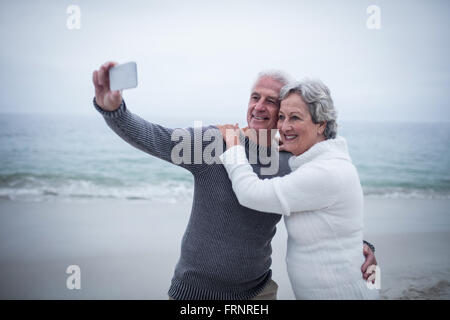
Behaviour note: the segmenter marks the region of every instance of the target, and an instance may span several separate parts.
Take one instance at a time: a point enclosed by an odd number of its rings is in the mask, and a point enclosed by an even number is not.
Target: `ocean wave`
[[[76,176],[53,174],[37,174],[22,172],[0,175],[0,199],[5,199],[21,201],[42,201],[62,199],[86,200],[93,199],[153,200],[172,203],[192,200],[193,194],[193,181],[179,175],[158,175],[146,180],[135,180],[124,177],[101,176],[97,175]],[[434,188],[412,188],[385,186],[387,187],[369,187],[363,185],[364,194],[366,198],[385,199],[450,199],[450,190]]]
[[[441,280],[434,284],[422,287],[418,286],[411,285],[403,291],[401,296],[397,299],[408,300],[436,300],[441,299],[448,300],[450,297],[450,283],[446,280]]]
[[[69,200],[110,199],[137,200],[156,200],[174,203],[181,201],[189,201],[193,196],[193,185],[188,181],[181,181],[173,180],[154,183],[149,183],[133,181],[122,181],[116,178],[107,179],[109,178],[86,180],[86,179],[62,177],[57,175],[40,175],[19,173],[5,176],[0,176],[0,199],[5,199],[19,201],[28,201],[37,202],[61,199]]]
[[[436,200],[441,200],[450,199],[450,190],[446,189],[434,189],[430,188],[426,189],[422,188],[412,188],[390,187],[380,187],[376,188],[363,186],[364,195],[366,198],[377,199],[413,199]]]

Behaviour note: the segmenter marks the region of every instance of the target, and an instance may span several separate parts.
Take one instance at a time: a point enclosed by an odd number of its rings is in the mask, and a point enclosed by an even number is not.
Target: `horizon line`
[[[343,119],[342,122],[353,122],[376,123],[384,122],[391,123],[442,123],[442,124],[446,123],[450,124],[450,120],[434,119],[411,120],[389,119],[384,120],[382,119]],[[0,112],[0,116],[60,116],[67,116],[88,117],[95,118],[97,113],[101,116],[98,112],[94,110],[96,112],[90,113],[52,113],[44,112],[40,113],[30,112]],[[171,118],[175,120],[186,119],[188,118],[185,116],[176,116],[170,115],[164,116],[147,113],[141,113],[137,115],[144,116],[150,116],[154,119],[162,119],[166,120]],[[213,116],[205,116],[206,119],[218,118]],[[201,121],[201,120],[193,118],[188,121]],[[225,118],[232,118],[230,117],[222,117]]]

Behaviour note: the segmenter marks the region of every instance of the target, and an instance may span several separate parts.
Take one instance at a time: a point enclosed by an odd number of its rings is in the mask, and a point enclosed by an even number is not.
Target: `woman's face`
[[[303,153],[316,143],[325,140],[323,134],[326,124],[327,123],[322,123],[314,124],[311,117],[308,107],[299,94],[293,93],[281,102],[277,127],[280,133],[281,141],[285,147],[285,150],[294,154],[295,155],[299,155]]]

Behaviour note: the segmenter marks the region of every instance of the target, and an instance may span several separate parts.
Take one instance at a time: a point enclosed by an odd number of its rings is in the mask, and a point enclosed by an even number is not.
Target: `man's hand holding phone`
[[[110,111],[115,111],[120,107],[122,100],[121,90],[136,87],[137,85],[137,78],[136,63],[132,62],[120,65],[115,62],[110,61],[103,64],[99,69],[93,72],[93,82],[95,89],[96,102],[103,110]]]

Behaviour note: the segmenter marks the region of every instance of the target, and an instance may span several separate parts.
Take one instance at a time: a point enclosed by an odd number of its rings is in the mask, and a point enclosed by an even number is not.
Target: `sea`
[[[88,201],[94,199],[155,200],[173,203],[192,200],[194,177],[184,169],[149,155],[126,143],[111,130],[100,115],[0,114],[0,199],[16,201]],[[339,134],[346,138],[352,160],[358,170],[365,197],[377,198],[426,199],[450,199],[450,122],[424,123],[390,122],[343,122],[338,129]],[[181,123],[165,119],[149,119],[153,122],[169,127],[176,127]],[[193,121],[185,120],[182,127],[193,126]]]

